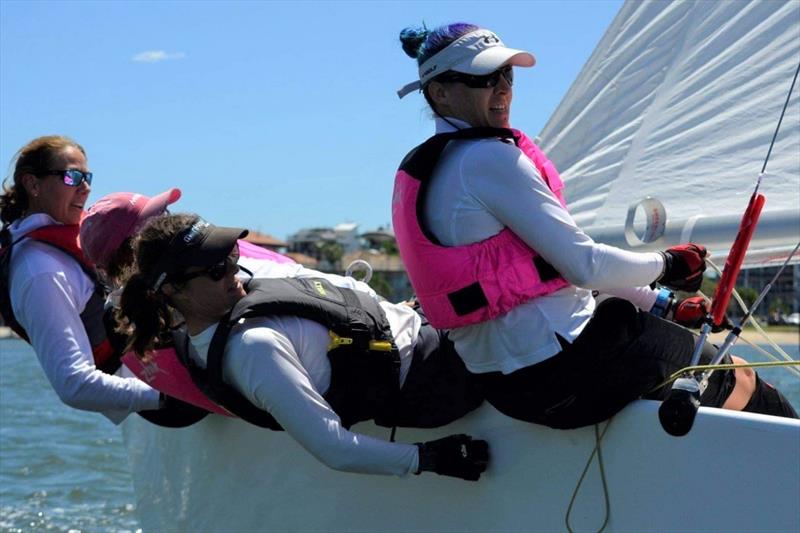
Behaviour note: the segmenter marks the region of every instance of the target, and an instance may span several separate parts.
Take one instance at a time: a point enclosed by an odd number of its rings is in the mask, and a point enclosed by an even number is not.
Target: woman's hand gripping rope
[[[664,271],[657,281],[661,284],[675,290],[690,292],[695,292],[700,289],[704,272],[706,268],[705,259],[707,252],[705,247],[692,243],[688,243],[672,247],[661,253],[664,258]]]
[[[688,297],[680,300],[676,300],[672,307],[673,321],[676,323],[687,328],[696,329],[700,328],[711,311],[711,306],[708,299],[701,295]],[[721,324],[717,325],[712,325],[711,332],[716,333],[734,328],[726,316],[724,316]]]

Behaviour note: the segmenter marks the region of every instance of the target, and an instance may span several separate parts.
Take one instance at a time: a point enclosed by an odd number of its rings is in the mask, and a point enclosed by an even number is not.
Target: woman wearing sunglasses
[[[646,286],[654,282],[692,292],[700,288],[706,250],[694,244],[681,245],[660,253],[635,253],[596,243],[578,228],[566,208],[561,180],[553,164],[521,131],[509,129],[513,91],[513,67],[532,67],[536,61],[531,53],[506,47],[495,33],[470,24],[456,23],[433,30],[408,28],[399,34],[404,51],[418,62],[419,78],[398,91],[400,98],[419,89],[434,113],[436,135],[409,153],[397,172],[393,201],[393,223],[401,253],[421,306],[434,326],[451,329],[451,338],[469,370],[481,378],[491,404],[509,416],[558,428],[578,427],[605,420],[631,401],[643,395],[690,361],[695,339],[694,334],[660,317],[671,317],[686,325],[695,324],[705,311],[697,301],[676,302],[668,290],[655,291]],[[796,416],[781,395],[761,382],[750,369],[715,373],[702,401],[707,405]],[[596,306],[591,289],[617,296]],[[707,361],[716,351],[708,345],[702,356]],[[668,391],[663,388],[647,397],[662,398]]]
[[[150,221],[134,242],[137,270],[127,281],[120,303],[120,317],[130,336],[130,347],[145,361],[157,341],[171,331],[176,310],[184,321],[192,349],[178,349],[195,383],[211,400],[247,421],[265,428],[285,430],[320,461],[333,468],[353,472],[402,475],[427,471],[477,481],[488,460],[487,443],[460,434],[418,445],[390,442],[351,432],[348,428],[356,422],[373,419],[380,425],[426,427],[444,425],[477,407],[483,399],[446,337],[429,326],[410,306],[383,301],[365,284],[349,278],[302,269],[289,278],[253,279],[244,285],[237,276],[238,240],[247,234],[246,230],[213,226],[194,215],[171,215]]]
[[[93,265],[84,255],[79,244],[78,233],[92,179],[83,147],[71,139],[61,136],[44,136],[32,141],[18,151],[15,158],[13,181],[5,184],[0,200],[0,215],[3,225],[0,235],[0,311],[6,324],[31,344],[49,381],[63,402],[74,408],[101,412],[117,424],[129,413],[158,409],[161,403],[159,393],[140,380],[112,375],[119,367],[119,360],[104,327],[104,291],[96,279]],[[150,206],[154,213],[165,210],[168,199],[159,197]]]

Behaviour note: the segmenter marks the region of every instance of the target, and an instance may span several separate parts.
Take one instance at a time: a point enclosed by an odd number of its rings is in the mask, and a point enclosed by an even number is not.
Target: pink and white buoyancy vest
[[[519,130],[488,128],[471,128],[454,132],[435,135],[407,155],[396,174],[392,206],[393,224],[400,253],[421,306],[431,324],[437,328],[456,328],[488,321],[531,299],[554,292],[570,285],[553,267],[508,228],[485,240],[461,246],[442,246],[421,222],[425,197],[434,170],[443,150],[450,141],[492,137],[513,139],[517,146],[533,163],[548,186],[562,205],[566,208],[562,192],[563,184],[555,167],[529,138]]]

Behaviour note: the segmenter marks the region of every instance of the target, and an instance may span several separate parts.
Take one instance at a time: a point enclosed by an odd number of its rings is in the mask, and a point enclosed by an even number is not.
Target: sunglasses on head
[[[456,82],[461,83],[470,88],[495,88],[499,82],[501,76],[505,79],[509,86],[513,86],[513,68],[510,66],[506,66],[489,74],[480,76],[461,73],[453,71],[449,71],[435,78],[436,81],[445,82]]]
[[[228,256],[222,261],[205,269],[196,272],[186,273],[170,276],[171,283],[185,283],[195,278],[204,276],[209,278],[215,282],[222,280],[226,275],[231,267],[238,268],[239,252],[237,245]]]
[[[93,176],[92,172],[86,172],[76,169],[68,169],[64,170],[48,170],[41,176],[60,175],[64,184],[75,188],[85,181],[89,185],[91,185]]]

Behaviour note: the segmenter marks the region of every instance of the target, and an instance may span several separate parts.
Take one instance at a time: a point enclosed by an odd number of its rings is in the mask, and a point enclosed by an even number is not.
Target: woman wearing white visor
[[[607,419],[637,397],[663,398],[668,390],[647,393],[690,360],[696,336],[662,317],[669,317],[684,325],[693,325],[705,311],[695,298],[677,302],[668,290],[652,290],[646,286],[656,281],[674,289],[694,291],[700,287],[706,250],[695,244],[678,245],[662,253],[635,253],[597,243],[579,229],[565,207],[562,183],[553,164],[521,131],[509,129],[514,67],[532,67],[536,61],[531,53],[506,47],[494,32],[459,22],[432,30],[407,28],[399,36],[405,52],[419,63],[419,79],[397,91],[400,97],[420,89],[435,115],[436,135],[412,151],[401,164],[395,181],[393,220],[400,250],[419,301],[434,327],[451,329],[451,338],[469,370],[481,376],[490,403],[509,416],[558,428],[578,427]],[[797,416],[782,396],[748,369],[715,373],[702,401],[707,405],[789,416]],[[616,296],[596,305],[592,289]],[[708,345],[702,355],[706,362],[716,351]]]

